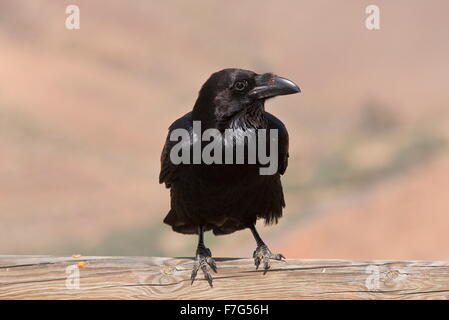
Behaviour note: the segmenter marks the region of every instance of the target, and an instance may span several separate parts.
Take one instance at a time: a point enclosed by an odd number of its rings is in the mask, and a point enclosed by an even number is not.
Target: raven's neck
[[[226,129],[240,129],[244,130],[251,129],[258,129],[267,128],[267,121],[264,115],[264,101],[257,101],[238,112],[231,114],[224,113],[218,114],[214,112],[215,108],[202,108],[202,105],[196,104],[192,112],[192,119],[201,121],[202,130],[213,128],[217,129],[223,133]]]
[[[244,130],[251,129],[261,129],[267,127],[267,123],[266,119],[264,115],[264,106],[263,102],[258,102],[245,108],[245,109],[238,113],[229,117],[224,117],[220,119],[217,119],[216,127],[218,130],[223,131],[226,129],[240,129]]]

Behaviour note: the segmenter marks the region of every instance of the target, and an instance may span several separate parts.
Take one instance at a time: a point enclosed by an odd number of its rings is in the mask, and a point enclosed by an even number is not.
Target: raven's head
[[[251,71],[239,69],[225,69],[212,74],[202,87],[192,113],[193,119],[202,121],[202,128],[215,128],[222,130],[231,127],[251,127],[258,128],[263,127],[264,120],[263,118],[264,104],[265,100],[274,96],[291,94],[300,92],[299,87],[291,81],[275,75],[271,73],[258,74]]]

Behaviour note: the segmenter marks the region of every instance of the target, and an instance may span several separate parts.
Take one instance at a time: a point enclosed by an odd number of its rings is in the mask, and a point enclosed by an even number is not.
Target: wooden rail
[[[65,257],[43,256],[0,256],[0,299],[445,299],[449,298],[449,262],[411,261],[356,261],[334,260],[307,260],[289,259],[283,262],[273,261],[271,270],[265,275],[260,271],[256,271],[252,259],[239,259],[217,258],[218,273],[214,275],[214,287],[210,288],[200,272],[194,284],[190,286],[190,276],[192,265],[192,258],[126,257],[103,257],[81,256]]]

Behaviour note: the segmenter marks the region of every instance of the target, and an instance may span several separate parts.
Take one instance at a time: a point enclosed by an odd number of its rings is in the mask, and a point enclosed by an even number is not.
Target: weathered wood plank
[[[45,256],[0,256],[0,299],[449,299],[449,262],[413,261],[356,261],[334,260],[305,260],[289,259],[283,262],[273,261],[271,270],[265,275],[260,271],[256,271],[252,259],[217,259],[218,273],[214,275],[214,288],[210,288],[200,273],[193,286],[189,285],[192,265],[192,258],[125,257],[101,257],[83,256],[78,258]],[[79,270],[79,288],[76,288],[76,274]]]

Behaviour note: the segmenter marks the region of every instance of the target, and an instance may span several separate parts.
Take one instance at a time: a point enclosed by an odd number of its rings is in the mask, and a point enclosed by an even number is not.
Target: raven
[[[300,92],[299,87],[291,81],[270,73],[259,74],[246,70],[229,68],[213,73],[202,87],[192,111],[175,121],[169,128],[169,132],[161,156],[161,168],[159,180],[170,189],[171,207],[164,220],[174,231],[185,234],[199,234],[199,239],[191,279],[192,285],[199,269],[203,271],[205,278],[212,288],[212,278],[208,267],[217,272],[216,265],[210,250],[204,246],[203,232],[212,230],[215,235],[227,234],[246,228],[250,229],[257,243],[257,247],[253,254],[256,270],[262,262],[265,274],[270,267],[270,259],[281,260],[285,257],[281,254],[273,254],[261,238],[255,228],[256,219],[263,218],[267,224],[276,223],[282,215],[282,210],[285,205],[280,176],[285,173],[288,162],[288,133],[283,123],[273,115],[265,111],[264,105],[266,100],[275,96]],[[216,129],[222,137],[228,129],[237,130],[240,135],[262,129],[266,132],[274,128],[277,132],[277,151],[278,167],[275,173],[270,175],[261,175],[259,169],[263,166],[260,161],[249,163],[249,151],[245,154],[243,163],[205,163],[203,159],[198,163],[173,163],[170,152],[179,141],[170,137],[176,129],[184,129],[192,139],[188,141],[188,149],[193,151],[195,138],[193,127],[194,121],[201,121],[201,133],[208,129]],[[232,148],[249,144],[250,135],[240,139],[234,135],[231,141]],[[204,147],[203,139],[196,137],[200,141],[201,151]]]

